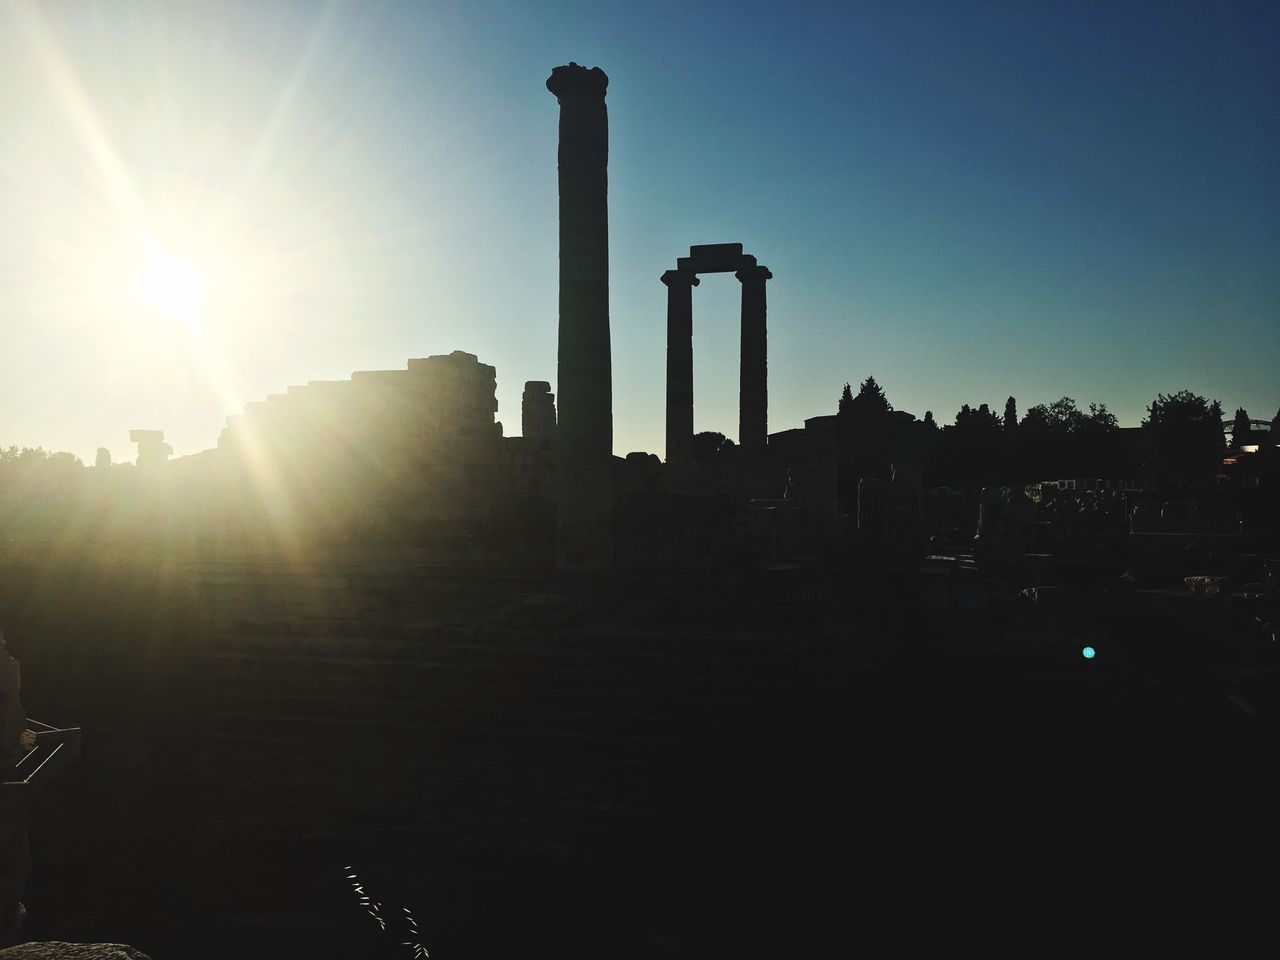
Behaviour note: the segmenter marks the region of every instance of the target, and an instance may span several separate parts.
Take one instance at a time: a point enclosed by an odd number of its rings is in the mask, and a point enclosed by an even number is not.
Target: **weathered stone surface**
[[[0,950],[0,960],[150,960],[149,956],[136,948],[123,944],[101,943],[75,943],[58,941],[24,943]]]

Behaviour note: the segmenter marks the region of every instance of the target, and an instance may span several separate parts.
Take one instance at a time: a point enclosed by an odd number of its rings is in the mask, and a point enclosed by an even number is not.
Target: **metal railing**
[[[29,820],[33,800],[64,766],[79,759],[81,746],[81,728],[59,728],[28,718],[26,722],[26,729],[35,734],[35,744],[6,772],[4,780],[0,782],[0,823],[17,823]]]

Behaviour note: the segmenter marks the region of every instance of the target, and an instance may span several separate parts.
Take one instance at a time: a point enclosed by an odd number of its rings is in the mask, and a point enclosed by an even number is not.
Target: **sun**
[[[147,243],[147,262],[139,281],[139,291],[146,302],[161,316],[182,321],[194,332],[198,332],[206,285],[201,275],[189,265],[173,256],[155,241],[149,239]]]

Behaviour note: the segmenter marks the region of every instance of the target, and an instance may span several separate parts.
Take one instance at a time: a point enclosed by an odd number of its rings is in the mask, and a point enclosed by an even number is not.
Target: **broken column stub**
[[[605,570],[612,567],[613,484],[610,333],[609,324],[607,183],[608,129],[605,100],[608,78],[602,69],[571,64],[554,68],[545,85],[560,104],[558,164],[560,269],[557,388],[558,393],[557,454],[558,471],[557,522],[557,562],[561,570]]]
[[[550,388],[550,383],[545,381],[527,381],[522,396],[522,436],[528,440],[537,441],[544,441],[552,439],[555,433],[556,423],[555,397]]]
[[[164,434],[163,430],[133,429],[130,432],[130,441],[138,445],[138,452],[135,464],[140,467],[150,467],[166,462],[172,451],[172,447],[164,441]]]

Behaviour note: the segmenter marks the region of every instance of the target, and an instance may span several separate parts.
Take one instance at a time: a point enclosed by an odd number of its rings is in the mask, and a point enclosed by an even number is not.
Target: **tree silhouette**
[[[1082,426],[1084,415],[1076,406],[1075,399],[1064,396],[1058,400],[1048,405],[1047,414],[1050,429],[1065,434],[1076,432]]]
[[[6,465],[29,466],[37,464],[46,464],[64,468],[74,466],[84,466],[79,458],[68,452],[49,452],[40,447],[33,448],[25,447],[20,450],[15,445],[4,449],[0,449],[0,465]]]
[[[853,398],[850,383],[846,382],[844,386],[842,394],[838,403],[838,415],[847,415],[852,411],[853,403]]]
[[[975,409],[966,403],[957,412],[954,425],[942,428],[941,453],[942,468],[948,479],[965,482],[991,482],[1002,474],[1002,428],[1000,418],[984,403]]]
[[[856,412],[872,416],[879,414],[886,414],[894,409],[888,401],[883,390],[878,384],[873,376],[868,376],[861,385],[857,396],[851,403]]]
[[[975,410],[970,408],[968,404],[964,404],[956,415],[955,426],[957,430],[972,436],[991,436],[1001,429],[1001,420],[990,410],[988,405],[984,403]]]
[[[1232,447],[1238,449],[1243,445],[1251,442],[1251,428],[1248,414],[1244,408],[1238,408],[1235,413],[1232,428]]]
[[[1106,403],[1098,404],[1090,403],[1089,414],[1086,422],[1088,427],[1104,432],[1109,432],[1119,429],[1117,418],[1107,408]]]
[[[922,423],[929,429],[932,430],[937,430],[937,425],[931,410],[926,410]]]
[[[1068,435],[1109,432],[1119,428],[1115,415],[1110,413],[1105,404],[1090,403],[1088,414],[1077,408],[1074,398],[1065,396],[1050,404],[1033,406],[1022,419],[1020,427],[1030,432],[1047,432],[1056,436],[1060,439]]]
[[[693,461],[714,461],[721,451],[734,447],[733,441],[726,438],[724,434],[717,431],[704,431],[693,435]]]
[[[1225,444],[1222,428],[1222,407],[1217,400],[1210,401],[1185,389],[1170,395],[1160,394],[1152,402],[1142,423],[1149,461],[1158,482],[1181,483],[1191,481],[1203,481],[1213,477],[1220,467]]]
[[[1037,435],[1048,431],[1051,426],[1048,414],[1048,408],[1042,404],[1038,404],[1028,409],[1021,419],[1019,426],[1020,430],[1024,435],[1029,434]]]
[[[893,439],[893,424],[889,415],[893,408],[873,376],[867,376],[854,396],[850,385],[846,384],[839,405],[837,417],[837,434],[845,455],[839,482],[843,497],[851,494],[857,479],[868,476],[887,476]]]
[[[1010,469],[1022,479],[1111,475],[1115,471],[1123,472],[1130,467],[1118,434],[1118,422],[1104,404],[1090,403],[1088,413],[1078,408],[1073,398],[1065,396],[1049,404],[1037,404],[1028,409],[1019,424],[1009,456]]]
[[[1017,405],[1014,396],[1009,396],[1006,401],[1004,409],[1003,420],[1003,427],[1006,432],[1012,432],[1017,428],[1018,424]]]
[[[102,469],[107,468],[111,466],[111,456],[109,450],[104,447],[98,448],[95,460],[95,467]]]

